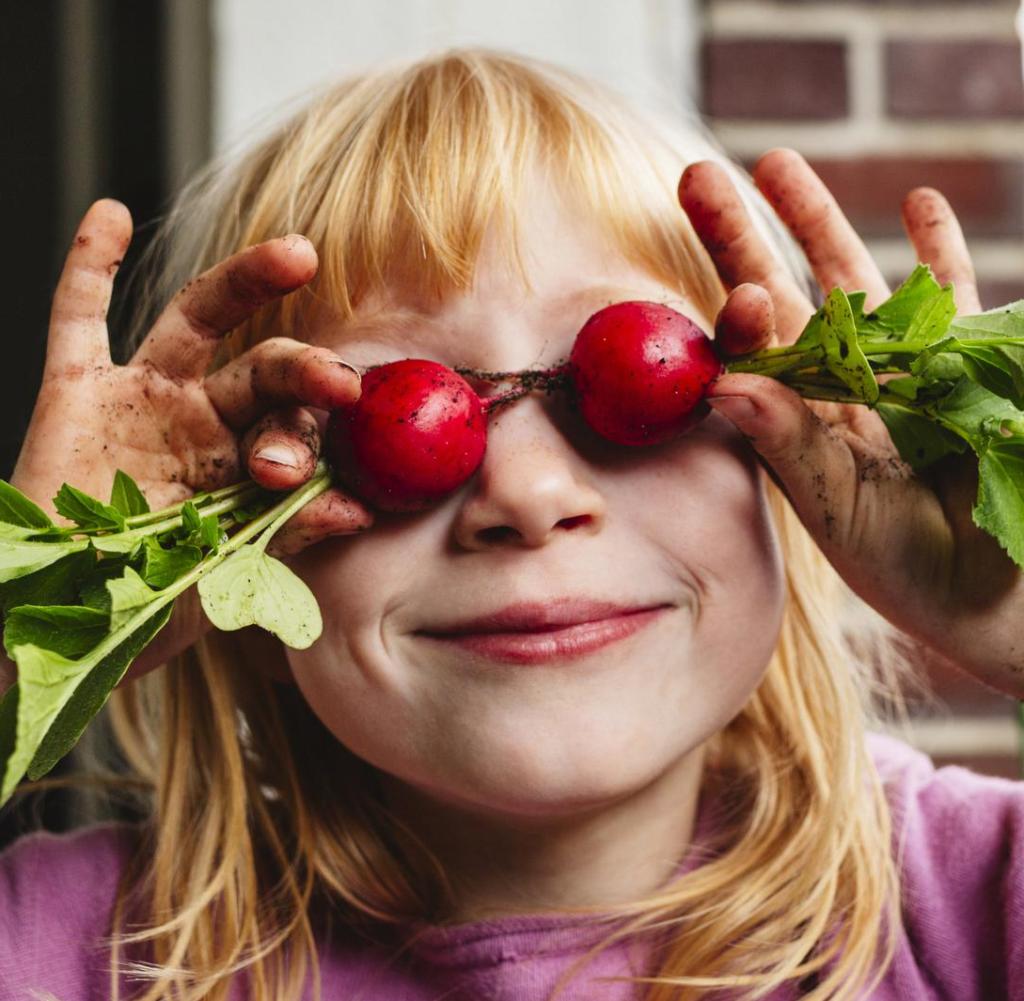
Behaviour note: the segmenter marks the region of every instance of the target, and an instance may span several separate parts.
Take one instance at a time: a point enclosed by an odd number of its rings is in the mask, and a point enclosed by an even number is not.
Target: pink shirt
[[[904,927],[896,960],[868,1001],[1024,1001],[1024,783],[980,775],[959,767],[935,768],[928,757],[893,738],[871,733],[867,745],[889,791],[897,838],[904,827]],[[107,953],[94,944],[106,932],[118,875],[132,838],[130,825],[101,824],[58,835],[39,831],[21,837],[0,856],[0,1001],[28,1001],[31,987],[65,1001],[107,1001]],[[543,1001],[562,971],[608,930],[604,926],[585,927],[571,918],[540,915],[429,929],[408,958],[394,964],[383,950],[368,945],[320,947],[324,999],[357,997],[368,1001]],[[642,974],[643,951],[635,945],[620,945],[583,969],[564,994],[565,1001],[625,1001],[641,996],[628,984],[587,982],[597,977]],[[711,815],[702,803],[694,839],[697,844],[714,828]],[[770,1001],[785,1001],[800,996],[795,989],[773,993]],[[681,860],[681,872],[699,864],[693,850]],[[232,1001],[245,999],[244,984],[236,984]]]

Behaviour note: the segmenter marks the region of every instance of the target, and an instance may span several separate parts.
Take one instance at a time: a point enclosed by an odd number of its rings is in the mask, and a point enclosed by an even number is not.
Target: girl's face
[[[286,650],[294,678],[314,712],[348,749],[384,772],[393,787],[447,808],[516,825],[542,823],[620,803],[669,774],[684,775],[705,741],[736,716],[762,677],[779,632],[784,597],[781,553],[763,494],[764,475],[751,447],[725,418],[713,413],[678,440],[638,450],[598,440],[560,397],[537,393],[498,411],[489,421],[486,453],[479,471],[456,493],[422,514],[381,515],[365,534],[324,541],[288,561],[316,594],[324,619],[323,635],[309,650]],[[361,365],[415,357],[494,371],[552,366],[568,357],[577,331],[594,311],[617,300],[644,299],[671,304],[710,332],[712,323],[692,303],[618,255],[596,229],[564,209],[550,192],[536,191],[520,218],[522,254],[534,292],[527,293],[490,240],[483,249],[473,289],[434,306],[416,299],[399,279],[344,328],[322,324],[310,339]],[[662,609],[640,631],[580,657],[530,664],[506,663],[422,634],[524,602],[553,603],[567,597]]]

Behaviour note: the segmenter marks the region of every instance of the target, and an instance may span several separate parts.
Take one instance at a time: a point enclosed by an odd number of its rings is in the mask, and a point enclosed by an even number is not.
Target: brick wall
[[[974,258],[984,308],[1024,297],[1024,98],[1020,42],[1013,26],[1018,5],[1004,0],[971,0],[967,2],[860,0],[830,3],[800,0],[704,0],[701,72],[702,110],[725,147],[749,167],[770,147],[785,145],[800,150],[827,184],[894,286],[911,270],[916,260],[900,223],[900,201],[912,187],[926,183],[943,191],[958,214]],[[940,700],[938,707],[918,710],[913,740],[940,762],[955,761],[979,771],[1019,777],[1016,703],[944,664],[921,658]]]

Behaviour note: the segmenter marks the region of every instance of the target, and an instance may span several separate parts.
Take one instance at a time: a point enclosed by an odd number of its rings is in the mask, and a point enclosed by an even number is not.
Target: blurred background
[[[748,167],[773,145],[801,150],[829,186],[893,284],[915,264],[899,220],[900,199],[912,186],[931,184],[947,194],[962,223],[976,264],[985,308],[1024,297],[1024,92],[1016,0],[519,0],[514,4],[490,0],[289,0],[3,0],[0,75],[7,116],[0,168],[0,203],[8,228],[2,256],[8,283],[8,362],[0,368],[0,476],[9,478],[38,388],[52,291],[79,219],[93,199],[112,195],[130,207],[137,230],[115,291],[111,323],[116,359],[130,305],[123,282],[173,193],[203,160],[253,129],[264,129],[310,88],[375,62],[416,56],[436,48],[475,43],[530,53],[597,76],[630,96],[670,111],[697,106],[729,152]],[[1019,777],[1016,703],[937,662],[928,666],[942,703],[916,714],[913,741],[942,764],[955,761],[980,772]],[[66,803],[55,792],[44,799],[42,822],[55,830],[66,826]],[[24,803],[0,820],[0,846],[26,822]]]

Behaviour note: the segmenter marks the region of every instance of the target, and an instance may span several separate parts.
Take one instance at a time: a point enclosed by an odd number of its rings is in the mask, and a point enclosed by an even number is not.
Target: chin
[[[467,790],[462,795],[440,796],[432,792],[427,794],[454,808],[510,826],[539,826],[575,818],[604,809],[629,796],[631,790],[603,788],[584,791],[549,787],[544,789],[481,789]]]
[[[426,791],[434,798],[448,799],[453,805],[476,812],[511,818],[539,820],[575,816],[607,807],[628,798],[644,788],[665,769],[666,764],[653,761],[624,761],[621,755],[611,755],[594,748],[580,748],[578,760],[568,763],[563,759],[560,764],[541,756],[532,759],[527,753],[502,768],[452,775],[446,790]]]

